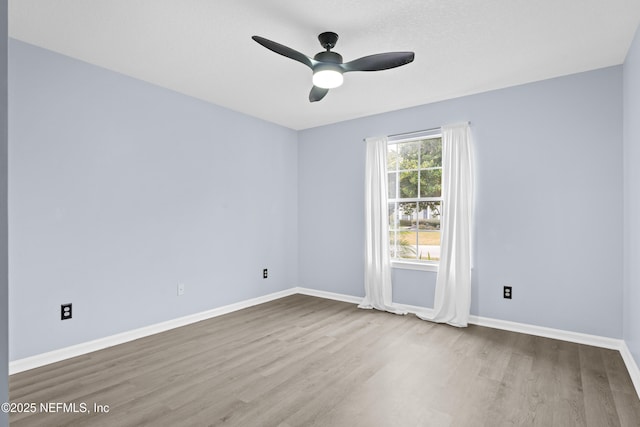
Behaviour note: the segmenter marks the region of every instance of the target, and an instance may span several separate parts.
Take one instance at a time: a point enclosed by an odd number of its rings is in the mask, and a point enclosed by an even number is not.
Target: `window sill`
[[[407,261],[391,261],[391,268],[404,269],[425,271],[437,272],[439,265],[434,263],[422,263]]]

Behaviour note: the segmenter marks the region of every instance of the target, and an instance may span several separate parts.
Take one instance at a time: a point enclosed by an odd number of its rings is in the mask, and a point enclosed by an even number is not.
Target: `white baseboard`
[[[348,295],[329,292],[323,291],[300,287],[294,288],[295,293],[327,299],[345,302],[356,304],[360,304],[364,297],[357,297]]]
[[[295,288],[285,290],[251,299],[182,317],[125,332],[56,350],[9,362],[9,371],[10,375],[92,352],[176,328],[208,319],[295,294]]]
[[[215,317],[253,306],[296,294],[300,294],[355,304],[361,303],[363,298],[354,296],[323,291],[300,287],[294,287],[286,290],[247,300],[206,311],[91,341],[10,362],[9,367],[9,375],[53,363],[172,329]],[[469,320],[471,324],[571,342],[616,350],[620,351],[622,357],[628,370],[638,395],[640,396],[640,370],[626,344],[623,340],[555,329],[471,315]],[[398,308],[413,314],[418,313],[430,314],[432,309],[423,307],[400,304],[393,304]]]
[[[640,398],[640,369],[628,347],[625,341],[623,341],[622,347],[620,350],[621,355],[624,361],[639,398]]]
[[[471,315],[469,321],[470,324],[521,333],[559,340],[610,349],[620,350],[623,342],[621,339],[617,339],[581,333],[562,330],[527,324],[520,323]]]

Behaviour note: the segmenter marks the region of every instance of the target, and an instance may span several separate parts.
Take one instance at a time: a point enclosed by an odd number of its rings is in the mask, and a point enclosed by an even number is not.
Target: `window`
[[[396,261],[410,261],[435,264],[440,260],[440,220],[443,207],[441,190],[442,184],[442,141],[440,133],[408,139],[389,140],[387,166],[389,187],[388,202],[391,260]]]

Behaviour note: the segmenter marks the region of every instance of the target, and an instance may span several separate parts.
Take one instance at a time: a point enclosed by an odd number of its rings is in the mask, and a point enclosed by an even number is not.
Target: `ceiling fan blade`
[[[342,64],[342,67],[345,72],[354,71],[374,71],[390,69],[410,63],[414,60],[414,52],[390,52],[386,53],[376,54],[367,56]]]
[[[326,89],[315,86],[313,86],[309,95],[309,101],[311,102],[315,102],[319,101],[324,98],[327,93],[328,93],[329,89]]]
[[[259,36],[252,36],[252,39],[269,50],[302,63],[306,65],[311,69],[315,65],[316,61],[297,51],[293,49],[278,43]]]

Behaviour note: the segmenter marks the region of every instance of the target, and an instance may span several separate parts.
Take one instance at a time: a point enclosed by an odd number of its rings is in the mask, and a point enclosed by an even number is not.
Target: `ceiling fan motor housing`
[[[343,63],[343,59],[341,55],[335,52],[325,51],[321,52],[320,52],[313,57],[316,61],[333,63],[337,64],[341,64]]]
[[[320,34],[319,33],[318,39],[322,47],[323,47],[328,50],[332,49],[336,44],[338,39],[338,35],[336,33],[332,32],[324,32]]]

